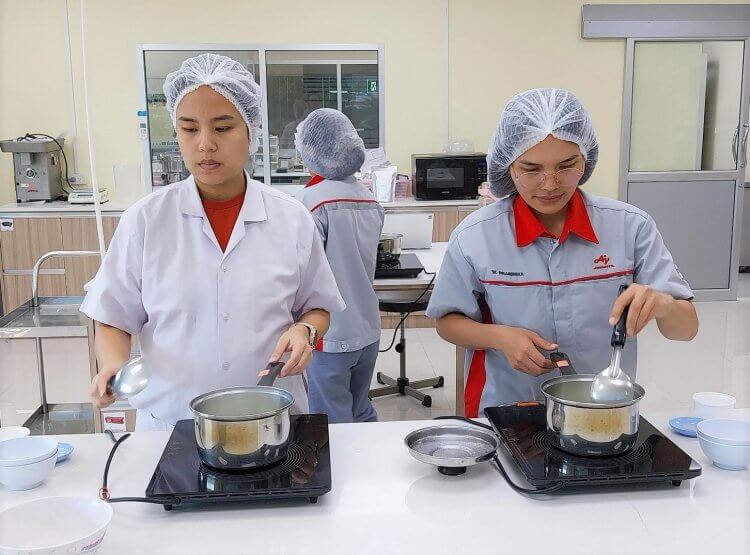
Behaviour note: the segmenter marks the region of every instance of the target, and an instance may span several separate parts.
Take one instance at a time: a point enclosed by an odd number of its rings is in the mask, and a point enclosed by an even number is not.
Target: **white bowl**
[[[28,436],[30,434],[30,430],[28,428],[20,426],[8,426],[6,427],[0,427],[0,442],[11,439]]]
[[[32,489],[38,486],[47,479],[55,467],[57,455],[55,451],[53,455],[41,461],[37,461],[26,465],[0,466],[0,483],[5,485],[9,489],[15,491],[20,491]]]
[[[94,553],[100,546],[113,513],[110,505],[96,498],[68,496],[42,498],[15,506],[0,513],[0,521],[4,522],[0,529],[0,553],[10,555],[58,553],[69,554]]]
[[[714,419],[710,420],[703,420],[697,426],[697,431],[698,435],[703,437],[707,440],[726,445],[734,445],[743,446],[750,445],[750,422],[738,420],[720,419]]]
[[[731,414],[731,412],[735,405],[736,400],[733,396],[722,393],[714,392],[698,392],[693,395],[693,414],[704,419],[711,419],[728,418]]]
[[[0,443],[0,467],[14,466],[19,465],[26,465],[46,459],[57,452],[58,446],[58,442],[50,437],[42,436],[30,436],[18,438],[8,440]]]
[[[711,441],[699,435],[698,438],[703,453],[712,461],[714,465],[722,469],[729,470],[741,470],[747,467],[750,462],[750,445],[746,446],[730,445],[722,444]]]

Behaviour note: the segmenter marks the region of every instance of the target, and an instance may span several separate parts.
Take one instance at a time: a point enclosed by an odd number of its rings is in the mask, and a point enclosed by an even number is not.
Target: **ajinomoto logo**
[[[600,256],[594,259],[594,264],[593,269],[598,270],[610,268],[614,268],[614,265],[609,264],[610,258],[606,254],[602,253]]]

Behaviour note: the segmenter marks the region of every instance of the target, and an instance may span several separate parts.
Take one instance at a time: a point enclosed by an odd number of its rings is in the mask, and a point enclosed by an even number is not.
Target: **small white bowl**
[[[46,480],[52,472],[56,464],[57,457],[56,452],[53,455],[43,460],[24,465],[4,466],[0,466],[0,483],[4,484],[8,489],[15,491],[20,491],[32,489],[38,486]]]
[[[28,436],[30,434],[30,430],[28,428],[20,426],[8,426],[6,427],[0,427],[0,442],[11,439]]]
[[[4,522],[0,529],[0,553],[13,555],[28,554],[38,555],[52,553],[61,553],[73,555],[84,553],[89,554],[98,551],[113,515],[112,507],[107,503],[96,498],[88,497],[65,496],[42,498],[15,506],[0,513],[0,521]]]
[[[693,395],[693,414],[704,419],[711,419],[728,418],[737,401],[733,396],[722,393],[714,392],[698,392]]]
[[[710,420],[703,420],[697,426],[697,431],[698,435],[703,437],[707,440],[726,445],[734,445],[743,446],[750,445],[750,422],[738,420],[720,419],[714,419]]]
[[[0,443],[0,467],[14,466],[19,465],[26,465],[46,459],[56,453],[58,448],[58,442],[50,437],[42,436],[30,436],[18,438],[8,440]]]
[[[729,470],[742,470],[750,464],[750,445],[746,446],[729,445],[713,442],[699,435],[698,438],[700,446],[704,454],[712,461],[714,465],[722,469]]]

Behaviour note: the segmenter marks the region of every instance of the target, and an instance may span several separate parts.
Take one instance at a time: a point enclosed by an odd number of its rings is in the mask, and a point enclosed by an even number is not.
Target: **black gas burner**
[[[178,422],[169,440],[146,491],[146,497],[164,502],[172,500],[178,505],[238,501],[247,501],[289,498],[305,498],[314,504],[318,497],[330,491],[331,487],[330,454],[328,439],[328,423],[326,415],[297,415],[291,417],[291,441],[287,457],[273,465],[257,469],[238,471],[219,470],[205,465],[200,460],[195,440],[193,420],[183,420]],[[164,507],[169,511],[173,506],[167,503]]]
[[[485,413],[494,428],[499,434],[503,443],[529,483],[538,488],[545,488],[558,484],[568,488],[584,486],[654,482],[671,483],[677,487],[683,481],[701,475],[701,466],[641,416],[638,435],[633,449],[625,454],[609,457],[582,457],[569,454],[555,447],[546,428],[545,406],[540,404],[535,406],[510,405],[485,409]]]

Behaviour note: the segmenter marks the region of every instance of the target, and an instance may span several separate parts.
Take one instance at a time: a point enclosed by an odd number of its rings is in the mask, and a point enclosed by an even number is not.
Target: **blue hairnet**
[[[307,118],[300,123],[295,140],[296,147],[305,164],[311,171],[328,179],[342,179],[351,175],[360,169],[365,159],[365,150],[363,141],[346,115],[334,109],[320,108],[310,113]]]

